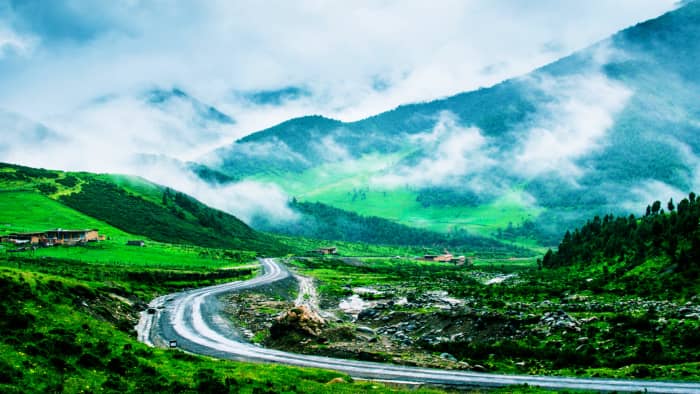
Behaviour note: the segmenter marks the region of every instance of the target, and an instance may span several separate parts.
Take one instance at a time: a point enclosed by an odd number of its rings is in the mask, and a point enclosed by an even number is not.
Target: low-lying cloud
[[[432,132],[412,136],[413,143],[422,147],[424,157],[417,164],[409,166],[401,166],[384,175],[374,178],[373,183],[391,188],[407,185],[421,187],[433,186],[458,185],[462,178],[470,174],[477,174],[494,165],[495,161],[490,155],[486,139],[477,127],[463,127],[458,125],[455,115],[449,112],[442,112]]]
[[[676,0],[642,0],[571,2],[547,1],[538,6],[505,0],[482,2],[447,1],[427,8],[423,1],[333,4],[314,1],[282,2],[262,7],[257,3],[181,1],[174,8],[146,2],[41,2],[26,0],[0,3],[0,107],[46,126],[37,128],[22,121],[4,128],[2,134],[25,136],[0,143],[0,160],[50,168],[135,174],[183,191],[217,207],[249,219],[262,212],[284,220],[294,220],[283,192],[272,185],[250,182],[214,187],[192,178],[187,171],[169,165],[134,163],[134,155],[146,153],[192,160],[215,147],[296,116],[316,113],[347,120],[363,118],[408,102],[428,100],[484,86],[530,71],[629,25],[673,9]],[[452,115],[443,113],[432,132],[423,135],[427,156],[411,166],[402,166],[376,179],[384,185],[451,185],[463,180],[472,189],[498,187],[488,174],[499,171],[530,176],[553,170],[563,176],[584,172],[576,160],[603,145],[606,128],[627,97],[625,90],[597,74],[582,80],[536,80],[555,97],[551,105],[538,110],[516,151],[502,152],[476,127],[460,124]],[[191,108],[180,102],[162,109],[143,102],[143,93],[154,86],[179,87],[237,119],[235,124],[198,123]],[[258,103],[235,93],[276,90],[303,85],[304,95]],[[250,145],[250,154],[271,154],[303,162],[286,144]],[[331,137],[317,140],[320,151],[339,161],[351,157],[348,149]],[[518,165],[502,166],[514,157]]]
[[[251,223],[254,218],[258,216],[263,217],[272,222],[288,222],[298,220],[298,215],[288,205],[290,197],[278,186],[271,183],[248,180],[233,183],[221,184],[212,184],[204,181],[176,163],[164,161],[155,161],[150,163],[140,163],[137,168],[132,168],[130,172],[138,171],[142,177],[170,187],[195,197],[205,204],[232,214],[247,223]]]
[[[292,221],[298,218],[288,206],[289,197],[275,184],[247,181],[219,185],[206,182],[199,178],[178,160],[171,159],[165,153],[180,152],[180,158],[211,147],[195,133],[190,140],[181,134],[188,131],[186,122],[179,118],[166,115],[157,110],[150,110],[140,105],[134,105],[131,117],[124,118],[124,105],[118,113],[113,113],[106,107],[88,110],[84,116],[54,123],[65,127],[61,131],[53,130],[14,114],[0,113],[0,127],[5,138],[0,142],[0,160],[36,167],[80,171],[119,173],[137,175],[156,183],[164,185],[188,194],[211,206],[233,214],[248,223],[257,215],[263,216],[272,221]],[[93,133],[72,133],[71,130],[90,130],[95,122],[113,121],[107,129],[95,127]]]
[[[552,173],[564,178],[576,179],[583,175],[585,171],[577,162],[581,158],[603,148],[606,142],[607,131],[614,125],[616,115],[624,108],[632,93],[629,89],[620,83],[611,80],[598,71],[583,76],[551,77],[539,74],[530,82],[537,90],[545,92],[551,99],[539,108],[534,116],[526,124],[528,129],[522,137],[519,146],[513,153],[515,164],[512,168],[517,174],[527,177],[535,177],[543,174]]]

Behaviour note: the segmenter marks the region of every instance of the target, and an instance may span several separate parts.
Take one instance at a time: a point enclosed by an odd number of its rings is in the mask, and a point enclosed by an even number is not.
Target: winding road
[[[700,383],[648,381],[644,380],[627,380],[496,374],[424,368],[296,354],[256,346],[245,341],[222,315],[222,305],[219,299],[220,295],[266,285],[288,277],[290,272],[273,259],[260,259],[264,274],[250,280],[234,282],[171,294],[154,299],[149,306],[156,313],[143,312],[137,328],[139,340],[152,346],[168,346],[171,340],[177,341],[177,347],[192,353],[233,360],[259,362],[269,362],[306,367],[324,368],[345,373],[355,378],[394,382],[417,383],[463,387],[496,387],[525,384],[558,390],[567,389],[581,389],[603,391],[665,393],[700,393]]]

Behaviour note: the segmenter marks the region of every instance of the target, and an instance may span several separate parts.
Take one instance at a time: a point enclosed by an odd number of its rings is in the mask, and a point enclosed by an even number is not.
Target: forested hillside
[[[212,153],[216,169],[233,176],[275,182],[302,201],[317,201],[364,215],[397,220],[390,206],[399,200],[412,214],[398,219],[401,224],[422,228],[427,222],[443,231],[455,226],[488,236],[506,228],[508,221],[494,219],[504,210],[510,210],[514,227],[531,221],[540,245],[591,216],[612,212],[619,214],[645,202],[651,196],[667,199],[679,191],[695,189],[700,147],[700,62],[700,2],[689,2],[661,17],[630,27],[601,42],[523,76],[488,87],[429,102],[410,104],[356,122],[342,122],[320,116],[299,117],[253,134]],[[368,196],[367,200],[353,201],[350,193],[357,188],[388,196],[385,201]],[[444,210],[461,208],[460,215],[450,217]],[[518,195],[504,204],[503,195]]]
[[[626,275],[623,281],[630,292],[635,293],[649,288],[649,283],[662,287],[665,291],[672,290],[690,294],[698,288],[698,280],[700,273],[700,201],[693,192],[676,204],[672,199],[664,205],[658,200],[648,206],[644,215],[638,218],[633,215],[621,216],[606,215],[602,219],[597,216],[578,229],[566,233],[556,252],[549,249],[542,261],[543,268],[554,268],[570,266],[585,267],[600,267],[612,283]],[[638,275],[628,275],[636,270]]]
[[[289,206],[301,215],[301,219],[291,223],[258,222],[253,224],[260,228],[285,234],[320,239],[402,246],[419,246],[431,248],[438,252],[447,247],[454,252],[477,252],[481,254],[496,253],[512,255],[533,255],[532,251],[487,238],[472,235],[463,230],[445,234],[401,225],[382,218],[364,216],[332,207],[321,203],[300,202],[293,200]]]

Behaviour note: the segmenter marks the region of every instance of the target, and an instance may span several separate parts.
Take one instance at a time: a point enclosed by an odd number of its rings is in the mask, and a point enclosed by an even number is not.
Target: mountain
[[[1,202],[5,199],[25,200],[28,216],[34,215],[34,208],[44,218],[47,210],[62,210],[66,207],[90,218],[78,227],[86,227],[96,220],[137,237],[141,236],[152,240],[173,244],[186,244],[204,247],[255,251],[268,254],[286,253],[290,250],[268,235],[258,233],[234,216],[207,206],[187,195],[136,177],[115,175],[61,172],[0,163],[0,183],[2,187]],[[66,227],[66,224],[52,221],[43,226]],[[43,231],[47,228],[23,228],[27,231]],[[77,222],[70,218],[69,223]]]
[[[186,106],[192,115],[191,120],[194,123],[204,127],[210,122],[222,124],[234,124],[235,120],[228,115],[220,111],[215,107],[205,104],[178,88],[172,88],[171,90],[153,89],[146,93],[146,98],[149,103],[164,110],[173,110],[180,106]]]
[[[346,123],[320,116],[296,118],[248,136],[211,153],[208,162],[219,162],[215,169],[231,176],[274,182],[301,201],[316,201],[365,215],[379,216],[406,225],[440,231],[467,230],[481,235],[498,237],[507,228],[522,229],[526,223],[541,244],[553,244],[552,236],[592,215],[626,211],[644,204],[651,196],[680,196],[698,184],[700,163],[700,62],[700,2],[690,2],[669,13],[627,29],[588,48],[527,74],[489,87],[425,103],[409,104],[359,121]]]
[[[298,100],[307,97],[311,96],[311,92],[306,87],[293,86],[289,86],[281,89],[269,90],[243,91],[244,92],[236,92],[234,96],[256,105],[270,105],[277,106],[287,102]]]

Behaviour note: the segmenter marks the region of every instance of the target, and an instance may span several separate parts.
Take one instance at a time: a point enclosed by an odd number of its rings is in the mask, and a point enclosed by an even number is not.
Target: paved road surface
[[[170,340],[176,340],[179,348],[189,352],[226,359],[259,362],[271,362],[296,366],[325,368],[346,373],[355,378],[414,383],[420,383],[466,387],[497,387],[510,385],[525,384],[553,389],[579,389],[626,392],[637,391],[655,393],[700,393],[700,383],[665,382],[637,380],[623,380],[588,378],[566,378],[562,377],[494,374],[413,367],[297,354],[262,348],[246,342],[221,314],[222,306],[218,299],[220,295],[264,285],[286,278],[291,274],[273,259],[260,259],[264,274],[250,280],[229,283],[158,297],[149,306],[157,310],[153,315],[143,311],[138,327],[139,340],[153,346],[166,346]]]

